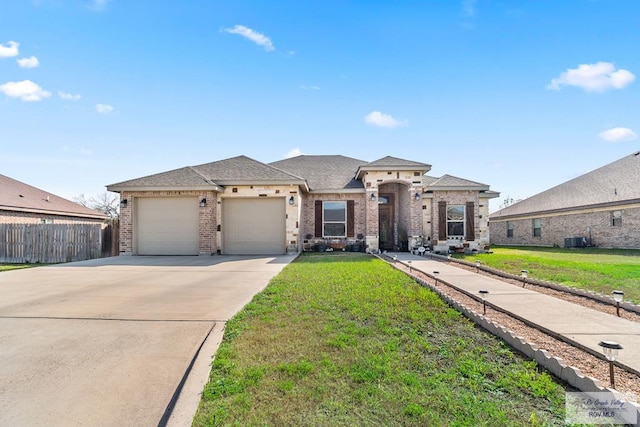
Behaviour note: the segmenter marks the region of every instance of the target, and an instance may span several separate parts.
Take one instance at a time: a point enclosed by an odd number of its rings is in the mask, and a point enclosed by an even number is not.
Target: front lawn
[[[590,248],[552,248],[530,247],[512,247],[494,246],[491,254],[463,255],[456,256],[471,262],[478,260],[490,267],[514,274],[519,274],[524,269],[529,271],[529,277],[593,291],[610,296],[613,290],[620,290],[625,292],[625,299],[636,303],[640,303],[640,250],[621,250]]]
[[[194,422],[198,426],[220,425],[257,426],[450,426],[562,425],[564,418],[564,388],[545,372],[539,372],[534,362],[524,360],[499,340],[481,330],[426,289],[381,261],[363,254],[304,254],[273,279],[270,285],[228,323]]]

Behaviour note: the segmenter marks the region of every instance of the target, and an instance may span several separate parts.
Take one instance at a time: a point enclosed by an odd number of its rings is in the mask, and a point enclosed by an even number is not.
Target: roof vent
[[[20,198],[24,198],[24,195],[20,194],[19,196]]]
[[[634,156],[636,156],[640,155],[640,151],[639,151],[635,153],[634,152]]]
[[[46,196],[46,202],[49,202],[50,200],[49,196]]]

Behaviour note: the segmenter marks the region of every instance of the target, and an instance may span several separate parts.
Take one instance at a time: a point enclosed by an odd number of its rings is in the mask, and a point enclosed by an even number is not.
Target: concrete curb
[[[464,305],[454,300],[437,288],[423,280],[398,268],[394,263],[388,263],[394,268],[410,276],[422,286],[428,288],[436,293],[448,304],[488,332],[501,339],[514,349],[537,363],[559,378],[586,394],[607,392],[617,399],[627,400],[623,394],[615,390],[603,386],[599,380],[585,375],[577,368],[566,364],[562,359],[551,355],[545,350],[540,350],[535,345],[524,340],[513,332],[481,315]],[[640,426],[640,404],[633,402],[627,402],[635,407],[639,422],[634,425]]]

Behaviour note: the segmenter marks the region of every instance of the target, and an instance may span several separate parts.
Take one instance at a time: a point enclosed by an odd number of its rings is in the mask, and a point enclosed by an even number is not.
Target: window
[[[618,210],[611,212],[611,225],[617,227],[622,226],[622,211]]]
[[[446,207],[447,217],[447,237],[464,237],[465,205],[449,205]]]
[[[54,223],[53,219],[47,218],[42,218],[41,221],[42,224],[52,224]]]
[[[536,237],[541,237],[541,220],[539,219],[533,219],[533,236]]]
[[[514,226],[513,222],[509,221],[507,221],[507,236],[508,238],[512,238],[514,233]]]
[[[346,227],[347,229],[346,220],[346,202],[329,202],[325,201],[323,204],[323,237],[346,237]]]

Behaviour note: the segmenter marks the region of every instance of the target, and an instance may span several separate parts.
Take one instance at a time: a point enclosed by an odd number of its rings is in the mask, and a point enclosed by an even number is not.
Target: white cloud
[[[7,57],[13,57],[18,55],[19,53],[18,46],[19,48],[19,43],[18,43],[14,41],[9,41],[8,43],[4,44],[0,44],[0,58]]]
[[[23,68],[35,68],[39,66],[39,61],[37,57],[33,56],[30,56],[32,57],[17,59],[17,61],[18,65]]]
[[[270,38],[261,33],[255,31],[247,27],[240,25],[236,25],[232,28],[223,29],[226,32],[232,34],[237,34],[242,36],[263,47],[267,51],[274,51],[275,49]]]
[[[304,154],[302,152],[299,148],[296,147],[288,152],[285,156],[285,158],[289,158],[296,157]]]
[[[629,71],[622,69],[616,70],[615,65],[608,62],[598,62],[594,64],[582,64],[574,69],[568,69],[550,82],[546,87],[547,89],[558,90],[564,85],[579,87],[589,92],[593,92],[604,91],[608,89],[621,89],[632,83],[635,79],[635,75]]]
[[[101,114],[108,114],[112,113],[114,109],[113,106],[105,104],[97,104],[96,107],[97,112]]]
[[[299,87],[304,90],[320,90],[320,87],[315,85],[308,86],[304,85],[300,85]]]
[[[29,80],[25,80],[18,82],[10,82],[0,85],[0,92],[3,92],[6,96],[14,98],[19,98],[24,101],[39,101],[50,96],[51,93],[42,89],[39,85]]]
[[[616,127],[602,132],[597,136],[606,141],[610,142],[627,141],[634,140],[638,137],[631,129],[627,128],[620,127]]]
[[[61,91],[58,91],[58,94],[61,99],[70,100],[79,100],[81,97],[81,95],[77,94],[72,94]]]
[[[475,15],[476,11],[475,6],[477,2],[477,0],[463,0],[462,5],[463,11],[467,16],[472,17]]]
[[[384,114],[378,111],[373,111],[365,116],[364,120],[367,123],[375,126],[392,129],[401,126],[407,125],[407,121],[401,121],[394,118],[390,115]]]
[[[110,0],[90,0],[88,8],[98,11],[99,11],[103,10],[106,5]]]

